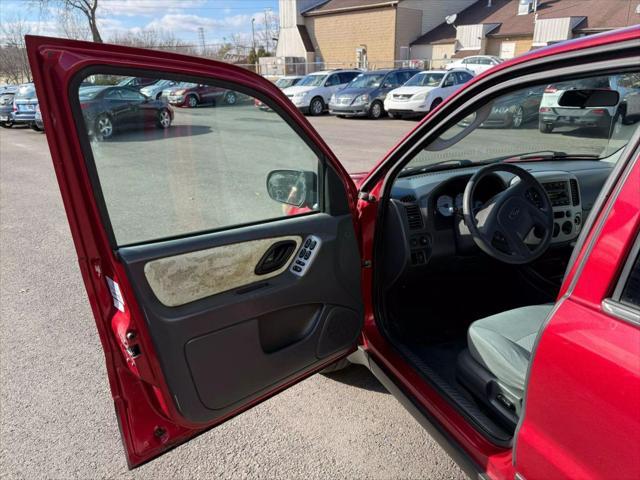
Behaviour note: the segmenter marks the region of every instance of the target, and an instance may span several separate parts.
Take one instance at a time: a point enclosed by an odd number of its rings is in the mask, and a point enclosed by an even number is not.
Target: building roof
[[[381,7],[385,7],[398,4],[401,0],[327,0],[327,1],[308,10],[302,13],[305,16],[311,16],[343,12]]]
[[[544,19],[570,17],[587,17],[581,22],[573,29],[577,32],[583,32],[613,29],[633,25],[640,23],[640,14],[636,13],[637,0],[538,0],[537,14],[539,19]],[[489,33],[487,37],[524,36],[534,35],[534,14],[522,15],[517,15],[518,0],[491,0],[491,7],[487,6],[488,0],[480,0],[475,3],[457,15],[456,25],[465,25],[498,23],[500,25]],[[415,40],[411,45],[453,43],[456,38],[456,32],[454,27],[444,23]]]

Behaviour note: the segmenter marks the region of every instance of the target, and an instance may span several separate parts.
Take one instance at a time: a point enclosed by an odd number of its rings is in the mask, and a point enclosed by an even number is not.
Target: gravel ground
[[[44,136],[27,129],[0,130],[0,476],[4,478],[275,478],[406,478],[457,479],[465,476],[390,394],[363,368],[357,367],[329,378],[318,374],[255,408],[132,472],[127,470],[105,372],[103,356],[80,274]],[[313,121],[352,171],[373,164],[413,122],[345,121],[324,117]],[[350,140],[356,138],[356,145],[337,142],[348,123]],[[371,135],[372,123],[381,135]]]

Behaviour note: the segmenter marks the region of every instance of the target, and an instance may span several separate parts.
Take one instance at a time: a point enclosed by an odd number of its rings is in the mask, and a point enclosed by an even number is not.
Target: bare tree
[[[89,40],[92,36],[90,28],[86,24],[77,12],[70,10],[61,10],[58,15],[58,27],[60,34],[70,39],[85,40]]]
[[[0,32],[3,38],[3,45],[0,49],[0,77],[4,78],[11,83],[19,83],[30,82],[32,78],[23,36],[29,32],[29,24],[22,19],[16,18],[9,21],[4,21],[0,26]]]
[[[32,0],[42,8],[47,8],[52,4],[58,5],[64,13],[65,12],[71,15],[79,15],[87,20],[91,36],[94,42],[102,43],[102,40],[97,23],[96,12],[99,4],[99,0]]]
[[[198,55],[198,50],[196,46],[188,44],[177,38],[173,33],[162,30],[154,29],[146,29],[136,32],[129,32],[121,34],[116,34],[109,38],[109,42],[116,44],[135,47],[177,52],[190,55]]]

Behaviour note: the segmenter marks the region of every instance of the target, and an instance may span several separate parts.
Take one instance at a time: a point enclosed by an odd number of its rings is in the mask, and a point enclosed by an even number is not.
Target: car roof
[[[361,70],[357,69],[334,69],[332,70],[326,70],[314,72],[307,74],[307,76],[314,75],[327,75],[332,73],[343,72],[355,72],[366,73]]]

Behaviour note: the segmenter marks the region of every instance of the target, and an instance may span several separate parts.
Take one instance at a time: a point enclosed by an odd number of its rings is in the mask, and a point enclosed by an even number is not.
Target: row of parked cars
[[[276,83],[297,108],[307,115],[319,115],[327,112],[338,117],[366,117],[377,119],[387,115],[392,118],[403,118],[424,116],[479,73],[501,63],[499,59],[487,56],[487,64],[461,63],[451,63],[446,69],[422,71],[410,68],[388,69],[370,71],[350,70],[319,71],[303,76],[288,76],[279,78]],[[560,126],[593,127],[608,131],[612,125],[630,123],[640,116],[640,85],[637,79],[620,76],[605,76],[588,79],[588,85],[570,82],[522,91],[502,97],[493,107],[483,127],[519,128],[536,120],[541,133],[550,133]],[[601,108],[585,108],[559,107],[559,99],[566,90],[583,88],[615,90],[620,94],[620,101],[616,106]],[[256,106],[264,110],[269,108],[256,100]]]
[[[111,85],[100,85],[87,82],[80,85],[79,90],[80,105],[88,131],[94,138],[107,139],[119,130],[141,128],[153,125],[163,129],[170,128],[174,118],[173,106],[194,108],[202,104],[212,105],[221,102],[232,106],[239,100],[236,92],[215,86],[144,77],[126,77]],[[26,125],[37,131],[43,131],[44,127],[34,86],[31,82],[16,86],[0,86],[0,126],[10,128],[16,125]]]

